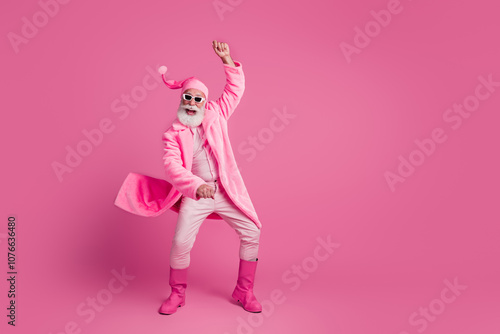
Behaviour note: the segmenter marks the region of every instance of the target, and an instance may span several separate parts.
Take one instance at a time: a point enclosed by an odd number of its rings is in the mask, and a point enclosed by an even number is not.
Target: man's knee
[[[253,231],[255,238],[259,239],[260,237],[261,230],[257,227],[255,225],[254,232]]]
[[[260,229],[258,229],[255,225],[255,227],[248,230],[243,234],[240,236],[241,240],[246,242],[249,243],[259,244],[260,234]]]
[[[181,236],[175,236],[172,241],[172,246],[183,250],[190,250],[193,246],[194,242],[194,238],[187,237]]]

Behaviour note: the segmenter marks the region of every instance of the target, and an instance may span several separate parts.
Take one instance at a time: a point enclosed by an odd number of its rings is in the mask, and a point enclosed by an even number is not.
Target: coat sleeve
[[[185,196],[197,200],[196,192],[199,186],[207,183],[203,180],[184,167],[181,155],[181,151],[177,140],[172,133],[168,132],[164,133],[162,140],[164,144],[164,154],[163,158],[166,175],[166,180],[174,187]]]
[[[226,83],[222,94],[216,101],[210,101],[212,107],[227,120],[232,114],[242,98],[245,87],[245,78],[241,63],[237,61],[234,61],[236,67],[225,64],[223,64],[226,77]]]

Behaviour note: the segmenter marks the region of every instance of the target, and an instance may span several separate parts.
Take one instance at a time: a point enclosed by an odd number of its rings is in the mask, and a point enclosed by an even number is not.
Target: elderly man
[[[187,273],[190,262],[190,253],[201,225],[206,218],[223,219],[235,230],[240,239],[238,279],[232,297],[241,304],[247,312],[262,312],[262,307],[253,294],[253,290],[257,261],[261,224],[252,203],[236,163],[228,136],[227,122],[242,98],[245,86],[244,73],[240,62],[232,60],[228,44],[213,40],[212,46],[216,54],[221,58],[226,76],[226,84],[222,94],[216,101],[208,100],[208,88],[197,78],[191,77],[182,81],[166,80],[165,75],[167,69],[163,65],[159,70],[166,85],[172,89],[181,89],[181,100],[177,112],[177,117],[163,135],[164,149],[163,163],[165,167],[166,181],[135,173],[130,173],[124,182],[115,201],[116,205],[127,211],[144,216],[157,216],[169,208],[179,213],[170,253],[170,278],[171,294],[162,304],[158,312],[162,314],[171,314],[176,312],[179,307],[185,305],[185,292],[187,285]]]
[[[164,134],[164,164],[168,182],[182,195],[176,227],[170,254],[170,279],[171,293],[158,310],[163,314],[172,314],[181,306],[185,305],[185,295],[187,272],[190,262],[190,253],[201,225],[208,216],[214,213],[218,215],[234,228],[240,239],[239,255],[240,259],[238,279],[232,297],[242,303],[244,309],[251,312],[261,312],[262,308],[253,293],[253,287],[257,261],[261,225],[237,167],[230,143],[227,128],[227,121],[239,103],[245,89],[244,76],[241,63],[232,60],[228,44],[213,40],[212,44],[214,51],[222,59],[227,81],[221,97],[214,101],[208,101],[208,89],[202,82],[193,77],[180,82],[165,79],[165,68],[161,69],[165,83],[171,89],[182,88],[181,100],[177,113],[177,118],[172,125]]]

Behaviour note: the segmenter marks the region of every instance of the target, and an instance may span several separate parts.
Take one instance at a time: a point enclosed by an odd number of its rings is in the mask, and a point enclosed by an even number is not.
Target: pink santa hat
[[[182,88],[181,92],[181,96],[185,90],[190,88],[197,89],[203,92],[205,95],[206,100],[208,100],[208,89],[205,84],[204,84],[199,80],[195,77],[188,78],[181,81],[171,80],[166,80],[165,75],[167,71],[167,66],[162,66],[157,70],[162,76],[163,81],[169,88],[173,89],[177,89]]]

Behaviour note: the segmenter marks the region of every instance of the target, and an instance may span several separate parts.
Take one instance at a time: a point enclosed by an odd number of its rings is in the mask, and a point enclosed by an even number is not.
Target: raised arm
[[[226,78],[226,83],[222,95],[215,101],[209,101],[212,107],[218,111],[226,120],[230,117],[239,103],[243,95],[245,88],[245,79],[241,63],[237,61],[235,62],[231,57],[229,47],[226,43],[218,42],[214,40],[212,45],[216,54],[221,58],[225,72]]]

